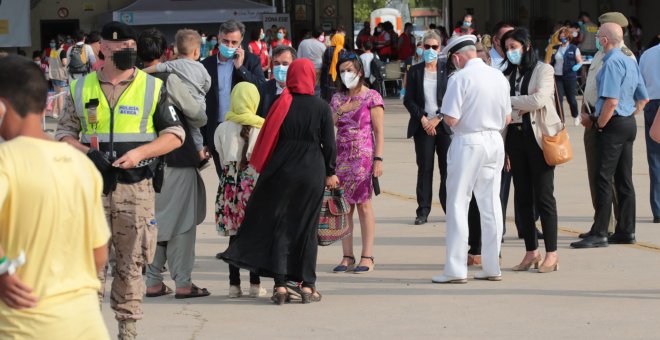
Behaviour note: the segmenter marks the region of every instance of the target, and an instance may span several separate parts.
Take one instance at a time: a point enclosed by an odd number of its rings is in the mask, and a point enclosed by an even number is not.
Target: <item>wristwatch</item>
[[[382,157],[374,156],[373,159],[373,161],[381,161],[382,163],[383,159]]]

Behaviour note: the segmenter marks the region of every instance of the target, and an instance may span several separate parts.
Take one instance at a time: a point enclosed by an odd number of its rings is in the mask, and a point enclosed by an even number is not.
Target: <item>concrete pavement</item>
[[[509,230],[502,248],[503,260],[503,282],[471,281],[464,285],[439,285],[430,283],[431,276],[441,273],[445,259],[445,229],[444,216],[439,204],[435,204],[428,225],[412,226],[416,205],[414,198],[416,169],[413,142],[405,138],[408,116],[400,101],[387,99],[385,128],[384,175],[381,181],[382,195],[374,199],[377,224],[375,251],[376,270],[368,274],[334,274],[329,271],[340,261],[342,253],[340,244],[319,248],[317,286],[323,294],[323,302],[309,305],[291,304],[276,307],[266,298],[228,299],[228,270],[226,264],[213,258],[216,253],[225,249],[228,240],[217,235],[212,218],[217,180],[213,168],[203,172],[207,190],[207,219],[198,229],[196,251],[197,255],[193,279],[198,286],[209,288],[212,297],[176,301],[173,296],[144,299],[145,318],[137,324],[141,339],[211,339],[224,338],[327,339],[334,338],[357,339],[445,338],[460,339],[488,338],[495,339],[529,338],[550,339],[594,338],[607,339],[657,339],[660,326],[655,320],[660,309],[660,225],[650,223],[649,186],[642,117],[637,117],[638,129],[633,172],[637,198],[637,238],[640,244],[633,246],[613,245],[608,248],[579,250],[570,249],[568,245],[577,238],[575,232],[587,230],[591,224],[593,212],[589,195],[581,127],[568,126],[575,160],[556,168],[555,190],[560,222],[559,247],[560,267],[558,272],[542,275],[533,271],[514,274],[509,268],[519,263],[525,251],[523,242],[516,237],[515,227],[509,218]],[[117,327],[107,296],[102,311],[111,335],[116,337]],[[247,272],[242,271],[244,291],[248,286]],[[263,284],[270,292],[272,280],[264,277]],[[508,217],[513,215],[511,196]],[[173,282],[167,279],[166,284],[173,288]],[[470,276],[479,269],[471,267]],[[439,181],[436,172],[435,193]],[[361,254],[357,245],[355,255]],[[357,230],[356,245],[360,242]]]

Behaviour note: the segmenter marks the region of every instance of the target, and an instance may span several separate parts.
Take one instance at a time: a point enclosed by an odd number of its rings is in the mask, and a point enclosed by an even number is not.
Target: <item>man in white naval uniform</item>
[[[509,83],[501,72],[487,65],[477,56],[475,47],[476,37],[471,34],[451,39],[443,52],[458,71],[450,78],[440,111],[444,116],[446,122],[454,132],[447,158],[448,175],[447,180],[447,253],[444,274],[431,278],[434,283],[467,283],[468,228],[468,209],[473,192],[480,211],[482,234],[482,271],[475,274],[475,279],[498,281],[502,279],[499,264],[499,255],[503,228],[502,209],[499,197],[501,177],[505,154],[501,132],[509,122],[511,109]]]

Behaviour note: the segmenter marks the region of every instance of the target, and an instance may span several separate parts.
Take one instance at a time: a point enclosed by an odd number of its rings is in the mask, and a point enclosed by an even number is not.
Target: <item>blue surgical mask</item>
[[[278,40],[282,40],[284,38],[284,34],[280,32],[277,33],[277,38]]]
[[[265,38],[265,34],[263,33],[261,33],[259,39],[262,40]]]
[[[424,50],[423,54],[423,58],[426,64],[427,63],[431,63],[437,60],[438,56],[438,54],[436,50],[432,49],[427,49],[429,50]]]
[[[422,56],[424,51],[423,48],[419,47],[416,50],[416,52],[417,56],[421,57]]]
[[[566,44],[568,40],[566,39],[568,38],[560,38],[560,42],[563,44]]]
[[[228,59],[232,59],[237,49],[238,48],[230,48],[224,44],[220,44],[219,51],[223,57],[227,58]]]
[[[573,38],[577,38],[578,36],[578,32],[575,31],[573,32],[572,33]]]
[[[282,65],[276,65],[278,66],[274,66],[273,71],[274,78],[279,82],[284,83],[286,82],[286,77],[289,66],[287,64],[286,66]]]
[[[211,40],[210,43],[211,46],[214,47],[217,45],[217,40]]]
[[[463,24],[464,27],[469,27],[471,26],[471,22],[464,21]]]
[[[598,51],[602,52],[604,51],[604,47],[601,45],[600,40],[599,38],[596,38],[595,43],[596,47]]]
[[[55,42],[51,42],[50,44],[50,48],[53,49],[57,48],[56,47],[56,43]]]
[[[515,50],[511,50],[506,52],[507,57],[510,62],[515,65],[519,65],[521,63],[522,57],[522,51],[521,49],[517,49]]]

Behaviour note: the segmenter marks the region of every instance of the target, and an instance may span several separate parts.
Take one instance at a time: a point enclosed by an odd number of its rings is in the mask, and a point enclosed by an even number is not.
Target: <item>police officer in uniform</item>
[[[156,246],[157,228],[155,217],[155,192],[162,183],[162,165],[158,157],[180,147],[186,136],[175,110],[169,103],[162,81],[146,74],[135,67],[136,54],[136,33],[130,26],[117,22],[112,22],[105,25],[102,30],[101,50],[109,61],[99,70],[71,83],[71,97],[68,109],[60,119],[55,137],[72,145],[86,154],[94,162],[104,179],[104,190],[103,201],[111,231],[116,260],[116,274],[112,283],[111,306],[119,323],[119,339],[133,339],[137,338],[136,321],[142,318],[141,304],[145,289],[142,277],[142,268],[152,260]],[[104,283],[105,271],[98,276]]]
[[[472,34],[451,38],[443,52],[458,71],[449,80],[440,110],[442,119],[451,127],[454,134],[447,156],[447,260],[443,275],[433,277],[432,281],[438,283],[467,283],[468,211],[471,198],[474,193],[480,213],[482,232],[482,271],[475,274],[475,279],[494,280],[502,280],[499,265],[499,253],[503,228],[502,209],[499,199],[501,172],[504,162],[504,144],[500,132],[510,120],[511,105],[509,94],[509,83],[501,72],[487,65],[477,56],[475,44],[477,39]]]

